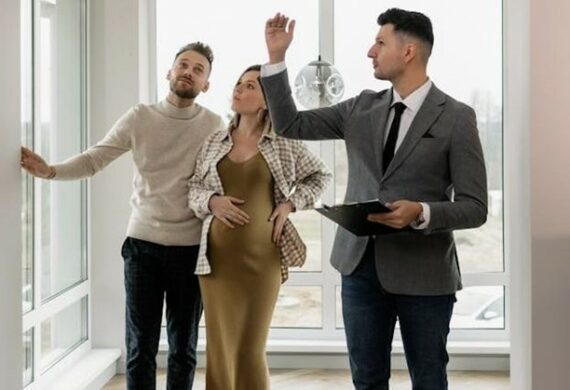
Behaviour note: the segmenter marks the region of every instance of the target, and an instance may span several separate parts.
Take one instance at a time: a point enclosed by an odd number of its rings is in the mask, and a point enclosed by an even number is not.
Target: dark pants
[[[453,307],[456,295],[432,296],[412,296],[391,294],[384,291],[378,279],[376,270],[373,241],[371,238],[361,262],[355,271],[350,275],[342,277],[342,293],[343,315],[353,382],[356,390],[389,390],[391,347],[396,321],[399,320],[402,338],[413,390],[443,390],[448,389],[446,367],[449,359],[446,349],[446,344]]]
[[[167,390],[191,390],[196,366],[196,348],[198,333],[198,326],[202,311],[201,297],[197,278],[194,274],[198,252],[198,246],[165,246],[128,237],[123,244],[122,253],[124,260],[124,272],[126,295],[126,336],[127,362],[126,366],[127,386],[128,390],[156,390],[156,357],[159,345],[163,304],[166,299],[166,315],[169,350],[168,355]]]

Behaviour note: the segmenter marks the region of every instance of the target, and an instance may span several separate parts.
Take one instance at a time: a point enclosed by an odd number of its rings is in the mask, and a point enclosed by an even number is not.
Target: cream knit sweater
[[[127,231],[128,236],[164,245],[196,245],[200,243],[201,222],[188,207],[188,182],[194,170],[197,155],[203,142],[209,134],[226,127],[220,117],[196,103],[187,108],[178,108],[164,100],[154,105],[140,104],[132,108],[118,120],[103,140],[82,153],[54,166],[56,171],[54,179],[63,180],[78,179],[93,176],[125,152],[132,151],[135,167],[131,200],[132,211]]]

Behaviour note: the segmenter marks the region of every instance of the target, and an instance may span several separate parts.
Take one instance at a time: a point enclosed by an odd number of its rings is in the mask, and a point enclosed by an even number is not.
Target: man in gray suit
[[[403,230],[395,234],[359,238],[338,226],[331,259],[332,264],[342,275],[342,293],[343,311],[353,382],[357,389],[387,389],[390,375],[390,352],[395,323],[399,320],[408,365],[414,389],[447,389],[446,367],[448,360],[446,344],[456,291],[462,287],[452,230],[481,226],[486,220],[487,210],[486,171],[473,109],[440,91],[427,76],[427,65],[433,44],[432,22],[424,14],[397,9],[389,9],[378,17],[379,31],[368,53],[373,62],[375,78],[392,82],[392,88],[378,92],[366,90],[359,95],[331,107],[298,112],[292,99],[284,59],[293,37],[295,23],[280,13],[267,21],[265,32],[269,61],[262,69],[262,80],[274,126],[277,132],[285,137],[310,140],[345,139],[348,159],[348,185],[345,201],[350,202],[379,198],[387,201],[391,212],[369,215],[369,220]]]

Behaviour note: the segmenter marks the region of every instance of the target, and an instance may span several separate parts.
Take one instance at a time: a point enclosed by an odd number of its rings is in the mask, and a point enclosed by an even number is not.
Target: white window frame
[[[42,262],[35,257],[35,248],[28,253],[33,274],[32,280],[33,286],[32,309],[28,312],[23,314],[22,325],[22,335],[29,330],[33,330],[32,365],[32,382],[24,388],[30,390],[40,389],[51,383],[92,348],[91,341],[91,308],[90,300],[91,284],[89,279],[90,269],[90,263],[88,253],[88,208],[87,183],[82,181],[81,186],[82,249],[81,260],[84,265],[84,273],[81,280],[74,284],[46,299],[41,297],[41,288]],[[68,351],[49,366],[41,368],[41,326],[42,322],[51,318],[67,308],[86,298],[85,320],[87,328],[87,339],[74,345],[72,349]],[[52,12],[56,5],[51,3],[38,0],[24,0],[22,4],[22,28],[31,29],[32,35],[31,43],[32,57],[32,74],[22,74],[22,78],[27,77],[32,79],[32,112],[26,114],[30,117],[21,119],[29,124],[26,129],[30,136],[31,144],[25,146],[32,147],[34,143],[34,133],[42,124],[37,122],[39,107],[39,96],[34,85],[34,81],[39,79],[39,71],[33,59],[37,58],[39,49],[39,12],[36,12],[36,7],[41,5],[42,11]],[[86,91],[87,83],[87,4],[86,0],[76,0],[80,2],[81,12],[81,61],[82,65],[81,76],[81,119],[81,148],[85,149],[87,142],[87,95]],[[30,177],[28,184],[31,188],[25,196],[32,197],[32,208],[29,212],[33,228],[26,240],[36,240],[38,231],[33,204],[39,194],[34,188],[33,181]]]
[[[336,288],[341,286],[341,276],[329,263],[335,228],[334,223],[322,217],[321,223],[322,229],[322,271],[314,272],[290,272],[290,277],[284,286],[291,287],[301,286],[322,287],[322,328],[272,328],[269,333],[268,350],[272,350],[272,345],[277,346],[275,350],[288,350],[282,346],[291,345],[300,345],[293,350],[318,351],[346,351],[344,329],[336,329]],[[511,230],[516,228],[508,218],[510,209],[516,209],[516,204],[508,208],[503,207],[503,271],[491,273],[471,273],[462,275],[463,287],[478,286],[504,286],[505,324],[503,329],[452,329],[448,339],[450,343],[474,345],[473,352],[479,350],[478,346],[490,347],[494,350],[508,351],[510,336],[510,256],[511,252],[509,239]],[[334,64],[334,0],[319,0],[319,53],[322,59]],[[145,0],[147,3],[146,12],[149,18],[148,57],[150,71],[142,73],[149,86],[148,95],[153,102],[157,101],[156,84],[156,0]],[[507,127],[505,98],[503,101],[503,199],[513,200],[514,189],[506,178],[516,168],[508,165],[506,142],[511,136],[516,136],[513,129]],[[321,158],[328,167],[335,167],[335,141],[320,141]],[[321,198],[324,203],[334,203],[335,198],[334,189],[335,185],[330,184]],[[507,16],[503,0],[503,21],[503,53],[505,53],[505,38]],[[505,65],[503,65],[503,96],[508,96],[505,81]],[[401,344],[400,332],[394,332],[395,345]],[[204,343],[203,339],[205,332],[201,331],[200,346]],[[472,349],[464,349],[468,354]]]
[[[334,223],[322,217],[322,272],[309,273],[297,272],[290,272],[290,277],[286,286],[322,286],[322,301],[323,321],[322,328],[316,329],[293,328],[289,329],[275,328],[270,331],[270,339],[345,341],[344,329],[336,329],[336,288],[341,286],[341,278],[338,272],[331,266],[329,261],[334,237],[335,228]],[[449,336],[449,342],[487,342],[491,341],[502,342],[508,342],[510,335],[510,326],[508,318],[510,303],[510,264],[506,245],[504,245],[503,263],[504,267],[503,272],[485,273],[470,273],[462,275],[463,287],[478,286],[504,286],[505,322],[505,329],[452,329]],[[319,52],[323,60],[334,64],[335,55],[334,50],[334,0],[319,0]],[[343,141],[323,141],[321,145],[321,158],[328,167],[335,167],[335,152],[334,143]],[[329,185],[322,197],[324,203],[333,204],[335,200],[334,185]],[[508,226],[503,216],[503,237],[507,236]],[[400,332],[395,332],[394,339],[397,343],[401,342]],[[504,199],[510,199],[508,191],[503,184]],[[507,138],[503,121],[503,144]],[[503,146],[503,162],[505,158]]]

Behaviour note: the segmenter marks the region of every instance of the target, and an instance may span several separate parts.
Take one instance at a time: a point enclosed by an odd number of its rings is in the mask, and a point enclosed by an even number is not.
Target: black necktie
[[[394,156],[396,144],[398,137],[399,128],[402,114],[406,108],[406,105],[400,102],[396,102],[393,106],[395,113],[388,135],[385,147],[383,153],[383,169],[385,173]]]

